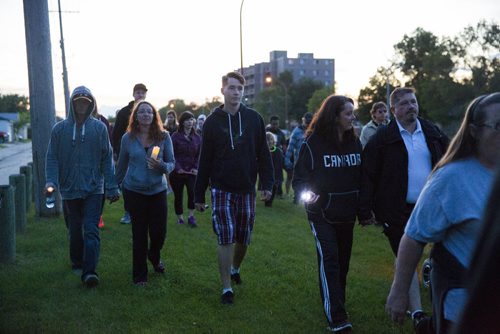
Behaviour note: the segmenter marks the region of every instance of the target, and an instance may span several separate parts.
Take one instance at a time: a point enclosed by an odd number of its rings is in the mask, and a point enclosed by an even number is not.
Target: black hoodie
[[[199,162],[199,168],[195,186],[195,203],[205,203],[205,192],[210,181],[211,187],[220,190],[239,194],[255,193],[256,178],[258,173],[262,185],[262,189],[271,191],[273,183],[273,169],[272,162],[266,139],[264,122],[260,114],[240,103],[238,111],[234,116],[224,111],[222,105],[214,110],[207,118],[203,127],[203,136],[202,147]]]
[[[294,169],[293,188],[296,193],[300,193],[305,190],[309,190],[320,196],[318,201],[312,204],[305,204],[307,213],[313,215],[322,214],[327,220],[338,222],[349,222],[355,220],[358,209],[358,195],[360,187],[361,169],[361,154],[362,148],[359,139],[351,142],[342,143],[339,150],[314,133],[304,141],[300,149],[298,159]]]

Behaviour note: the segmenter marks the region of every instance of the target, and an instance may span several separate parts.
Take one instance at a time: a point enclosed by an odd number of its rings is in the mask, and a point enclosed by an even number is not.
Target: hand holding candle
[[[148,159],[147,157],[147,164],[149,169],[155,169],[159,168],[160,163],[159,162],[158,156],[160,151],[160,147],[158,146],[154,146],[152,150],[151,155]]]
[[[153,159],[157,160],[160,149],[160,147],[158,146],[154,146],[152,150],[151,157]]]

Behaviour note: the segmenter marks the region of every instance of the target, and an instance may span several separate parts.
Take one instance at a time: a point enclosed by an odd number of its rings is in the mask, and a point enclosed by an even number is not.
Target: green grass
[[[315,245],[303,208],[291,204],[289,200],[276,200],[272,208],[266,208],[258,202],[256,223],[250,248],[242,267],[243,285],[235,287],[235,305],[222,306],[219,299],[221,289],[216,260],[216,238],[212,231],[209,212],[197,214],[199,227],[195,229],[177,224],[170,195],[166,245],[162,251],[162,257],[167,267],[166,275],[153,274],[152,267],[148,287],[136,287],[131,282],[131,225],[120,225],[119,220],[123,211],[121,202],[106,206],[104,216],[105,226],[101,233],[101,256],[98,270],[101,280],[98,288],[90,290],[83,287],[78,277],[70,269],[67,235],[63,220],[34,218],[31,211],[26,232],[17,236],[17,255],[15,263],[0,265],[0,333],[270,333],[325,333],[326,323],[319,294]],[[404,327],[393,325],[384,311],[385,300],[390,287],[393,271],[393,258],[387,241],[378,228],[372,227],[362,228],[356,227],[348,282],[347,307],[356,333],[413,333],[408,321]],[[429,310],[427,291],[422,297]]]

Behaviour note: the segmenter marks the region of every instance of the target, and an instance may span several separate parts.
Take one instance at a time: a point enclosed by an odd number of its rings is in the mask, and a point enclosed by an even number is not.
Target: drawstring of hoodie
[[[242,135],[242,126],[241,117],[241,113],[238,111],[239,120],[239,124],[240,136]]]
[[[74,123],[73,128],[72,145],[73,146],[75,146],[76,142],[76,127],[77,129],[76,123]],[[85,122],[82,126],[81,133],[81,142],[84,143],[85,137]]]
[[[231,146],[234,151],[234,143],[232,133],[231,115],[228,112],[227,114],[228,116],[229,130],[231,145]],[[238,110],[239,122],[239,134],[241,137],[242,133],[242,125],[241,118],[241,114]]]

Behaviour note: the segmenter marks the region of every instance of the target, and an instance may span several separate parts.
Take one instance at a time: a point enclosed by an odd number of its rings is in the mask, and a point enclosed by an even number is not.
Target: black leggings
[[[189,210],[194,210],[194,188],[196,177],[197,176],[189,174],[181,175],[172,173],[169,178],[172,189],[174,193],[174,207],[176,215],[183,215],[183,190],[185,185],[187,189],[187,197],[188,201],[187,206]]]
[[[158,266],[160,259],[160,252],[163,246],[166,236],[167,209],[166,190],[153,195],[145,195],[125,189],[123,189],[123,193],[125,204],[125,209],[130,213],[132,225],[133,251],[133,279],[134,283],[147,281],[148,272],[147,265],[148,258],[154,266]],[[149,249],[148,246],[148,233],[149,235]]]

